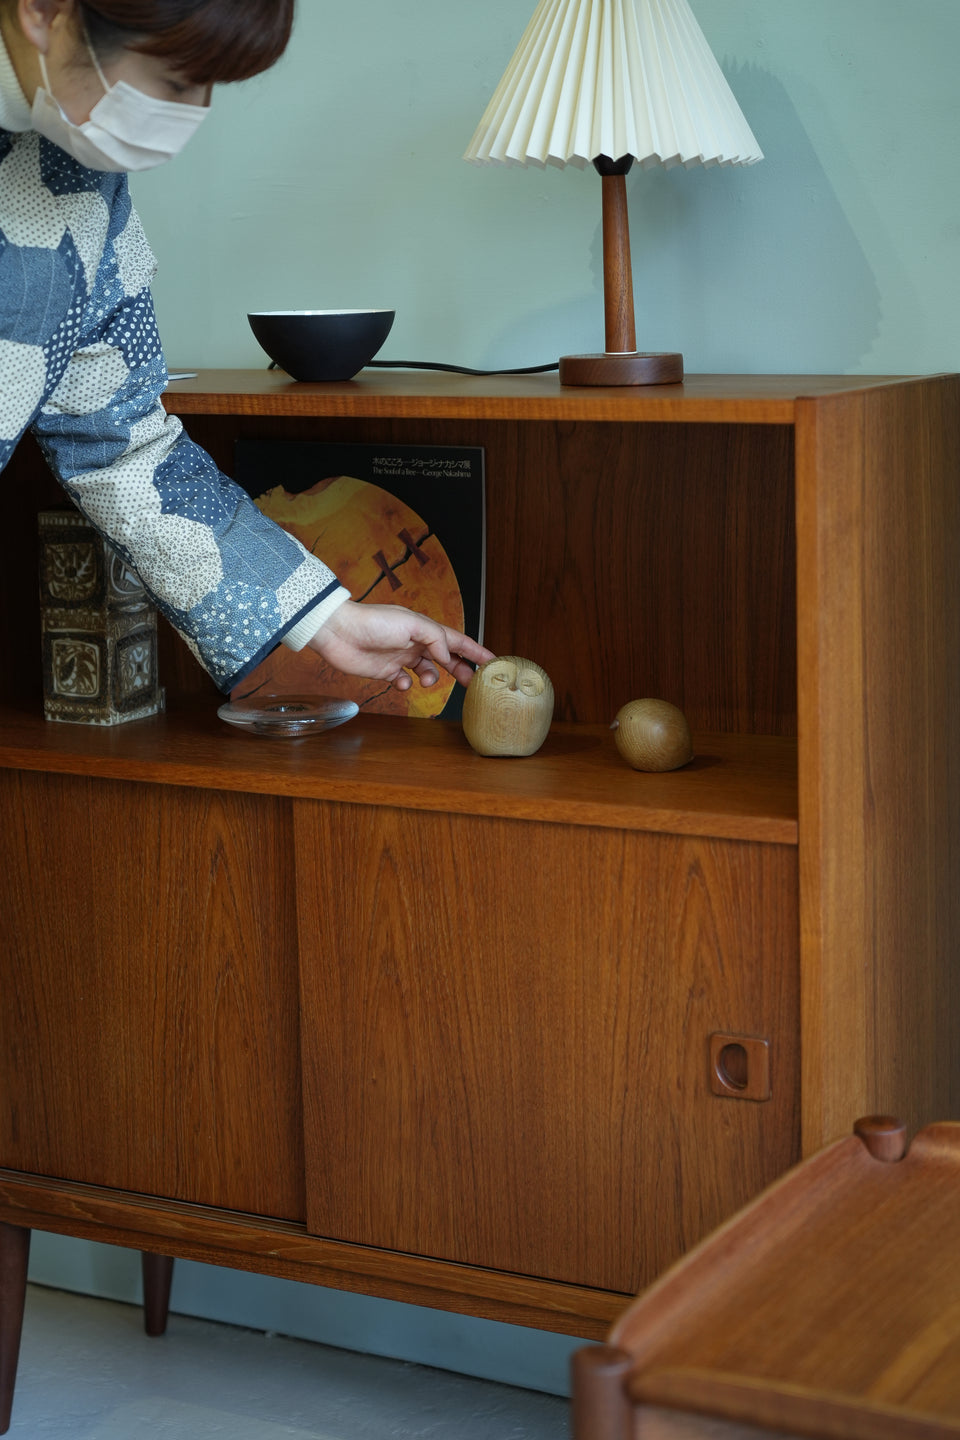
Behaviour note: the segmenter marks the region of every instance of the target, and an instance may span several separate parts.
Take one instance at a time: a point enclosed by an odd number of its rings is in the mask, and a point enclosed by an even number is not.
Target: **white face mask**
[[[90,169],[115,172],[146,170],[166,162],[180,151],[207,115],[209,107],[168,101],[152,97],[121,80],[111,87],[106,80],[89,41],[85,36],[87,48],[106,94],[93,108],[87,121],[78,126],[66,116],[51,91],[44,56],[38,54],[44,87],[36,90],[31,115],[33,128]]]

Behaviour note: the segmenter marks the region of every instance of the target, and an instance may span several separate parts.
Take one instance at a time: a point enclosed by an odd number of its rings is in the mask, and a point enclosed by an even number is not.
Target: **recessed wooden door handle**
[[[709,1061],[711,1090],[715,1095],[744,1100],[765,1101],[771,1098],[769,1041],[759,1037],[722,1032],[715,1032],[709,1036]]]

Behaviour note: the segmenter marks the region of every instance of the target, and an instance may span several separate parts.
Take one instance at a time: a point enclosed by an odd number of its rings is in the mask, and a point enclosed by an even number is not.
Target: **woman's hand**
[[[409,689],[413,683],[410,670],[426,688],[438,682],[440,666],[464,686],[468,684],[474,672],[473,667],[494,658],[493,653],[463,634],[403,607],[345,601],[307,644],[332,667],[342,672],[370,679],[385,680],[401,691]]]

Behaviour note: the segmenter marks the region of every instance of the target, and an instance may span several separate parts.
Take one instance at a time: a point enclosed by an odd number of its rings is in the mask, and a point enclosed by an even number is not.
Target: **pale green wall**
[[[534,0],[361,0],[341,5],[304,0],[289,57],[267,76],[217,95],[212,116],[181,160],[135,182],[136,199],[161,265],[155,296],[172,366],[248,366],[266,363],[245,322],[248,308],[388,306],[399,312],[382,358],[440,359],[475,366],[531,364],[602,346],[598,181],[592,172],[474,169],[459,158],[532,10]],[[694,8],[768,158],[746,171],[638,173],[629,180],[639,347],[682,349],[688,371],[908,373],[960,369],[960,187],[958,183],[960,0],[694,0]],[[178,1267],[174,1307],[550,1389],[563,1389],[569,1340],[197,1265]],[[134,1299],[138,1285],[135,1255],[37,1234],[33,1273],[38,1280]]]
[[[571,351],[603,348],[599,261],[599,181],[591,171],[475,168],[459,158],[533,8],[533,0],[368,0],[347,4],[302,0],[293,45],[272,73],[217,94],[212,117],[184,155],[168,168],[135,179],[136,199],[161,266],[155,292],[171,365],[259,365],[263,359],[244,318],[248,308],[388,306],[398,314],[381,358],[439,359],[477,366],[541,363]],[[680,348],[689,371],[920,372],[960,368],[960,187],[958,183],[960,0],[694,0],[694,9],[768,158],[745,171],[636,172],[629,181],[639,348]]]

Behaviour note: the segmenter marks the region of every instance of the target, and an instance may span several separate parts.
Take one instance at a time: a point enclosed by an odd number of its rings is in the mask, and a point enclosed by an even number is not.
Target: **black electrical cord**
[[[559,370],[559,361],[544,365],[507,369],[483,370],[436,362],[429,362],[369,360],[366,367],[421,369],[443,371],[476,376],[519,375],[544,373]],[[282,368],[273,360],[267,368],[271,370]]]
[[[370,367],[422,369],[445,371],[468,375],[481,376],[514,375],[545,373],[559,369],[559,362],[544,365],[506,369],[476,369],[455,365],[435,362],[383,361],[374,359],[366,363]]]

